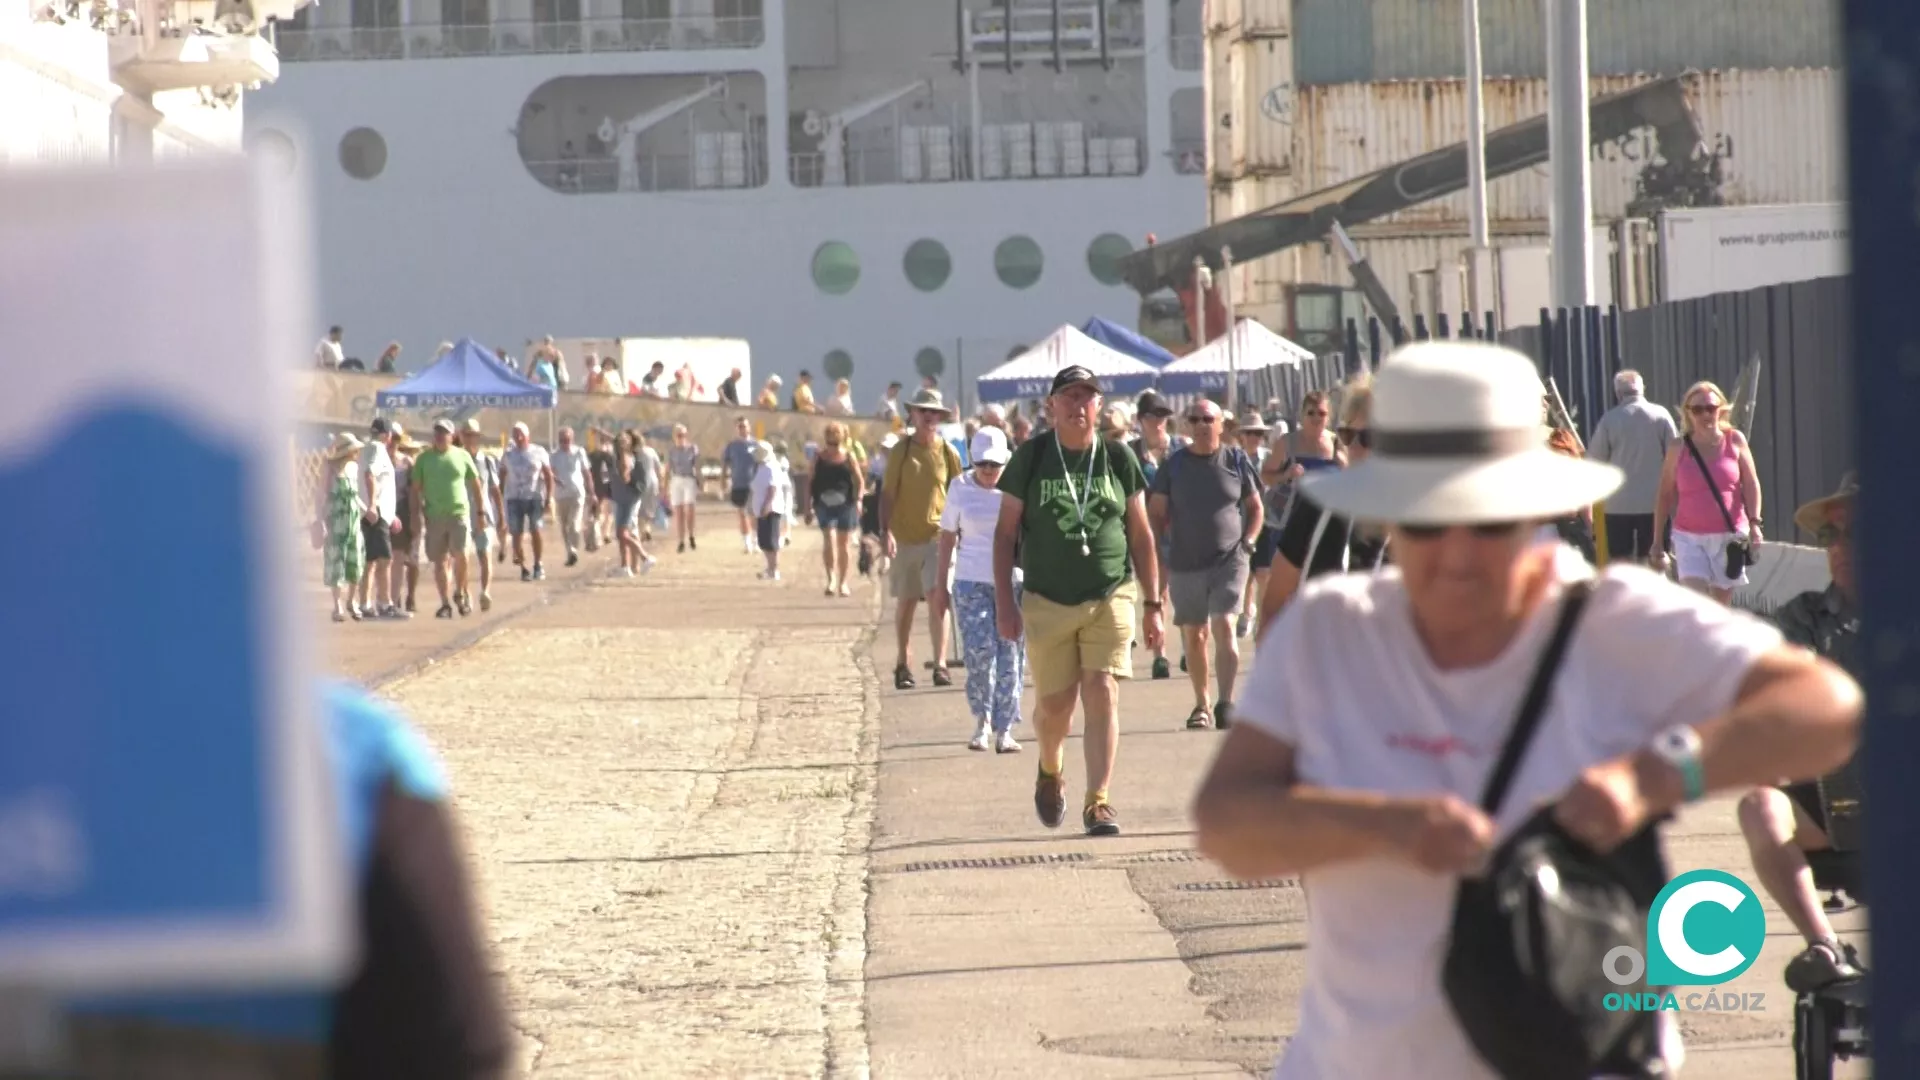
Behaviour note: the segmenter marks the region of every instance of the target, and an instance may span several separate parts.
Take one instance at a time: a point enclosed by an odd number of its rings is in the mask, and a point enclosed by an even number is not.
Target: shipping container
[[[1670,301],[1728,292],[1739,292],[1782,283],[1848,274],[1850,267],[1850,233],[1846,204],[1789,205],[1676,210],[1662,213],[1658,220],[1660,299]]]
[[[1229,40],[1217,37],[1208,41],[1209,84],[1209,121],[1212,133],[1210,171],[1216,179],[1282,174],[1290,171],[1294,140],[1293,120],[1295,89],[1292,77],[1293,49],[1285,37]]]
[[[1831,68],[1797,70],[1712,72],[1691,77],[1689,93],[1711,149],[1724,158],[1723,197],[1733,205],[1829,202],[1845,199],[1842,76]],[[1321,190],[1466,139],[1465,83],[1456,79],[1300,87],[1295,99],[1293,171],[1301,191]],[[1602,221],[1621,217],[1636,196],[1636,178],[1655,153],[1656,137],[1650,128],[1592,150],[1593,215]],[[1488,182],[1488,216],[1496,222],[1545,224],[1552,194],[1548,166],[1542,165]],[[1548,102],[1544,79],[1489,79],[1483,95],[1489,132],[1544,113]],[[1410,208],[1383,220],[1396,226],[1465,227],[1465,192]],[[1593,96],[1617,93],[1646,80],[1636,77],[1605,77],[1592,80]]]
[[[1593,75],[1670,75],[1692,70],[1838,67],[1843,61],[1839,0],[1587,0],[1590,65]],[[1457,77],[1464,71],[1460,2],[1456,0],[1291,0],[1293,37],[1297,42],[1297,80],[1303,85]],[[1480,0],[1483,69],[1489,77],[1545,77],[1542,0]],[[1285,6],[1290,0],[1246,0],[1250,7]]]

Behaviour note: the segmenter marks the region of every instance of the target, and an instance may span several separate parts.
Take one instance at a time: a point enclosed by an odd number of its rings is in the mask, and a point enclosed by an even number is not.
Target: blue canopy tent
[[[1056,373],[1069,365],[1080,364],[1094,373],[1104,393],[1115,395],[1132,395],[1155,385],[1158,375],[1156,368],[1099,343],[1071,325],[1064,325],[1041,343],[981,376],[977,382],[978,399],[984,403],[1029,400],[1047,396]]]
[[[1094,340],[1119,352],[1157,368],[1162,368],[1178,359],[1169,350],[1129,328],[1101,317],[1094,317],[1081,327],[1082,332]]]
[[[464,408],[551,409],[557,404],[557,391],[527,379],[507,368],[489,351],[470,338],[463,338],[445,355],[425,369],[376,394],[377,409]]]
[[[1274,367],[1314,360],[1312,353],[1251,319],[1241,319],[1232,335],[1224,335],[1191,354],[1178,360],[1161,371],[1160,390],[1169,395],[1203,394],[1224,391],[1231,371],[1237,369],[1240,393],[1250,391],[1259,372]]]

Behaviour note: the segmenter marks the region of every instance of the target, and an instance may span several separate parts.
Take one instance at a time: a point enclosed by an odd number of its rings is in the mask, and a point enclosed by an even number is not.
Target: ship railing
[[[572,20],[499,20],[482,25],[417,24],[404,27],[278,28],[277,36],[281,61],[381,60],[500,55],[597,53],[758,48],[764,41],[764,23],[760,17],[683,16],[671,18],[641,19],[601,17]]]
[[[551,159],[525,159],[525,166],[538,182],[553,190],[569,194],[632,192],[664,192],[710,190],[739,190],[758,187],[764,183],[764,155],[750,152],[737,168],[729,170],[723,162],[711,159],[703,161],[688,153],[662,152],[636,154],[634,170],[623,177],[617,160],[606,155]]]
[[[1009,5],[971,11],[967,46],[981,63],[1005,62],[1010,43],[1014,59],[1051,59],[1055,47],[1054,8],[1051,3],[1017,2]],[[1101,60],[1098,5],[1081,0],[1060,4],[1059,45],[1062,61],[1085,62]],[[1116,3],[1106,6],[1107,57],[1130,58],[1143,55],[1147,41],[1141,5]]]

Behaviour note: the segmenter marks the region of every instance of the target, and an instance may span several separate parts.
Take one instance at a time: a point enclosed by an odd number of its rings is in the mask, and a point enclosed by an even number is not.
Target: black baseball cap
[[[1136,412],[1140,415],[1162,417],[1171,417],[1175,411],[1156,390],[1147,390],[1140,395],[1136,404]]]
[[[1081,365],[1071,365],[1060,370],[1056,375],[1051,385],[1049,395],[1057,394],[1072,386],[1085,384],[1099,390],[1097,378],[1091,370]]]

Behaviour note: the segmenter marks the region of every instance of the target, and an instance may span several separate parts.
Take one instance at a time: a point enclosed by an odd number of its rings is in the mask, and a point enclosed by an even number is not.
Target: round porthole
[[[951,274],[951,260],[948,250],[940,242],[929,239],[919,239],[909,246],[903,259],[903,268],[906,277],[915,288],[924,292],[932,292],[943,286]]]
[[[1132,253],[1132,245],[1125,237],[1115,233],[1106,233],[1095,238],[1089,245],[1087,252],[1087,262],[1090,273],[1101,283],[1109,286],[1122,284],[1122,279],[1118,264],[1119,260]]]
[[[945,365],[944,356],[939,349],[932,347],[924,347],[916,354],[913,361],[916,372],[923,377],[938,379],[943,373]]]
[[[853,371],[853,359],[847,351],[842,349],[833,349],[823,357],[822,370],[827,377],[834,380],[850,379]]]
[[[388,150],[384,138],[375,130],[363,127],[351,130],[342,137],[339,147],[339,158],[341,166],[348,175],[359,180],[371,180],[383,172],[388,160]]]
[[[859,278],[860,270],[858,257],[851,247],[844,242],[833,241],[822,244],[816,251],[812,261],[812,276],[816,285],[821,291],[833,295],[844,295],[854,288]]]
[[[994,251],[994,270],[1000,281],[1013,289],[1025,289],[1036,283],[1042,275],[1043,255],[1039,246],[1034,240],[1025,236],[1014,236],[1002,241]]]

